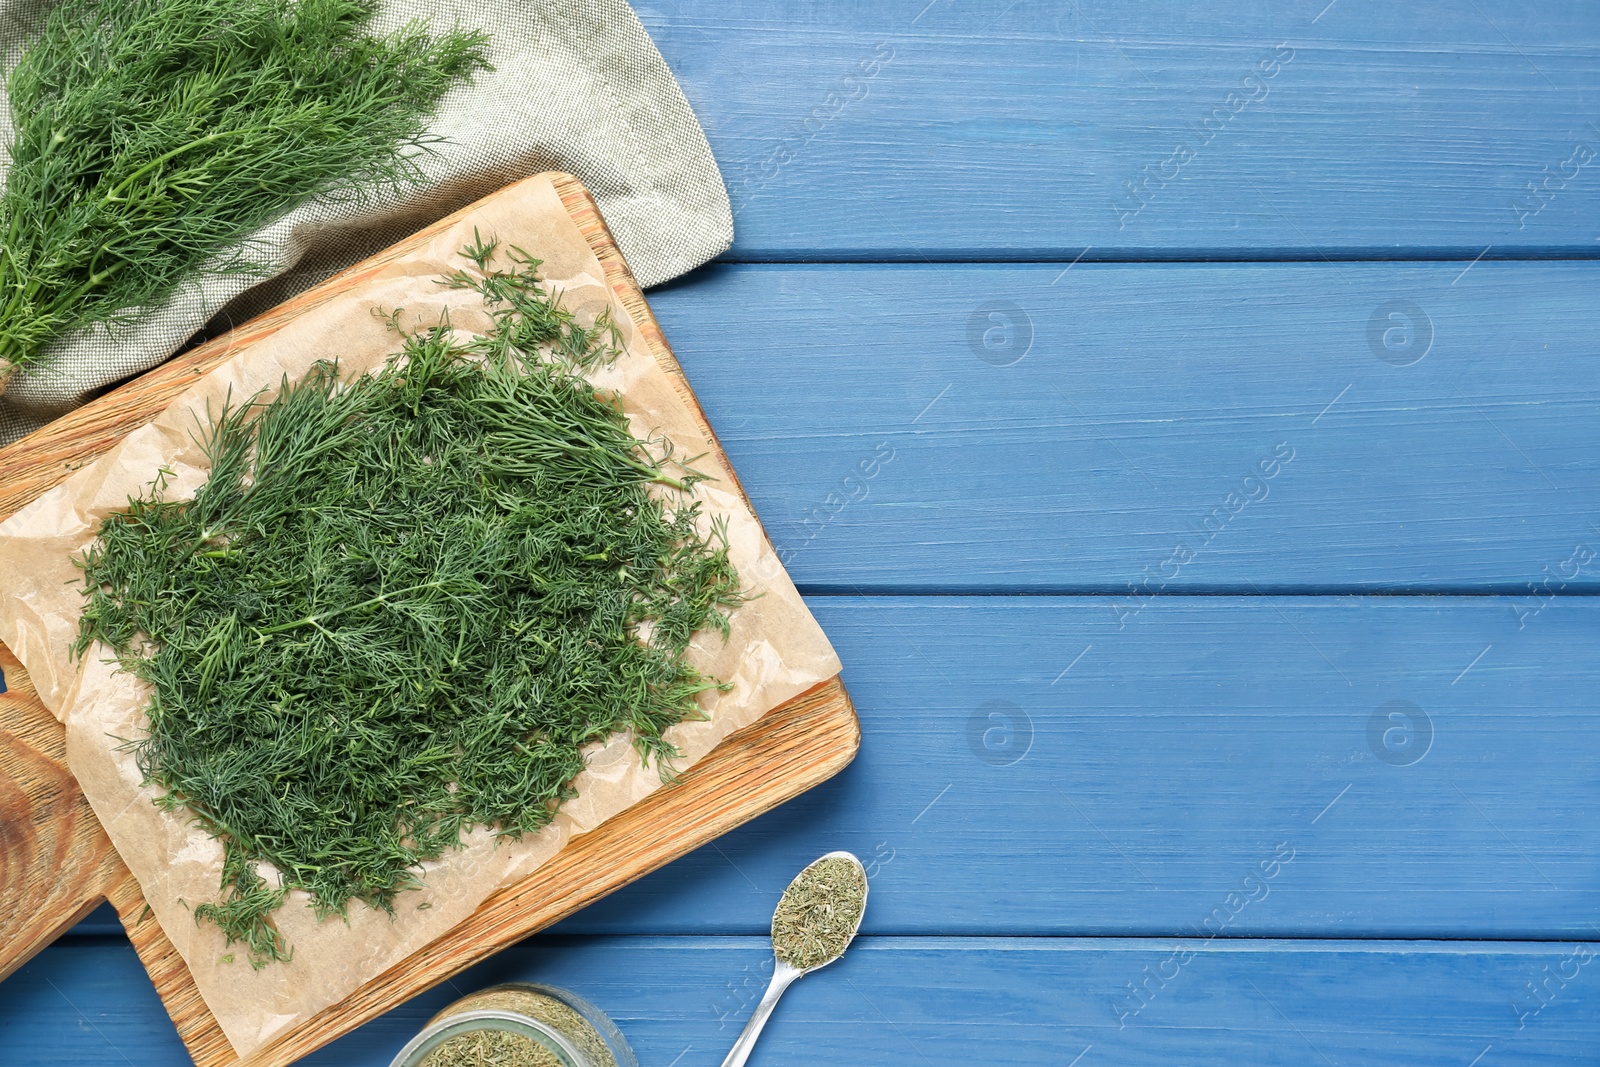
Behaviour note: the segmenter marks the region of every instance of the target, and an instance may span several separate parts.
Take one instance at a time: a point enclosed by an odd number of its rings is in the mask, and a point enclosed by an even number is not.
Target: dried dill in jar
[[[635,1054],[613,1022],[598,1007],[572,991],[538,983],[507,983],[461,997],[436,1014],[394,1060],[395,1067],[481,1067],[503,1067],[621,1067],[639,1067]]]
[[[130,746],[165,810],[188,812],[225,847],[222,899],[197,905],[194,915],[247,945],[253,965],[290,956],[271,916],[292,889],[304,889],[320,914],[342,914],[352,899],[393,912],[396,895],[418,884],[418,866],[458,846],[468,829],[486,825],[513,837],[547,825],[584,767],[583,746],[629,730],[647,761],[674,757],[664,731],[701,713],[699,695],[720,685],[685,661],[690,639],[702,629],[726,630],[739,587],[719,525],[685,492],[699,477],[672,459],[667,442],[636,440],[612,397],[598,393],[581,372],[617,354],[616,334],[606,319],[583,326],[538,282],[537,262],[514,251],[495,267],[492,241],[464,250],[479,269],[445,281],[481,293],[493,326],[473,338],[444,327],[405,337],[397,360],[346,383],[333,364],[321,364],[270,400],[224,410],[209,429],[210,479],[188,500],[166,500],[162,482],[105,521],[82,563],[86,598],[77,651],[102,641],[151,691],[146,734]]]
[[[420,1061],[419,1067],[567,1067],[560,1055],[531,1037],[510,1031],[479,1029],[464,1032],[448,1039]]]

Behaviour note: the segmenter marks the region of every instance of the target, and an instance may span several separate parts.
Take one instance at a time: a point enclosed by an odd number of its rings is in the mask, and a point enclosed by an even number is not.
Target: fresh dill
[[[291,887],[305,890],[320,914],[342,914],[352,899],[393,912],[395,895],[418,884],[417,865],[450,850],[475,825],[516,836],[548,824],[584,763],[580,747],[626,729],[664,772],[674,752],[663,731],[700,713],[698,694],[719,686],[684,660],[691,637],[708,626],[728,634],[727,611],[740,597],[723,530],[682,493],[700,477],[672,459],[668,442],[636,440],[612,397],[598,394],[581,372],[617,355],[616,331],[607,318],[582,326],[537,280],[537,261],[510,249],[505,270],[489,268],[494,246],[478,243],[481,274],[455,273],[446,284],[478,290],[494,319],[484,334],[466,338],[446,326],[403,336],[399,358],[348,383],[326,362],[270,400],[229,407],[208,427],[209,480],[188,500],[165,500],[160,476],[146,495],[107,519],[82,559],[86,599],[77,653],[101,640],[150,688],[147,735],[129,745],[165,810],[190,812],[226,848],[223,898],[193,910],[248,947],[253,964],[288,958],[290,950],[270,918]]]
[[[315,194],[352,197],[367,187],[407,183],[419,176],[415,151],[429,144],[424,123],[446,91],[485,67],[485,36],[456,30],[432,36],[420,22],[380,36],[368,32],[375,0],[60,0],[7,79],[15,132],[0,205],[0,372],[39,361],[52,341],[96,323],[127,322],[168,299],[194,269],[257,271],[246,252],[228,252],[252,233]]]

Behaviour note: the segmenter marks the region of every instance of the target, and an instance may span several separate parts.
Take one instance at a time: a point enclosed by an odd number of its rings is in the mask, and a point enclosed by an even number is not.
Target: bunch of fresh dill
[[[314,194],[356,195],[362,188],[409,182],[418,176],[415,152],[427,144],[424,123],[446,91],[484,67],[484,36],[455,31],[433,36],[417,23],[383,36],[368,32],[374,0],[60,0],[7,79],[15,132],[0,207],[0,371],[37,362],[50,342],[95,323],[127,321],[169,299],[185,275],[197,269],[247,271],[262,269],[232,247]]]
[[[188,810],[226,846],[224,898],[194,910],[249,946],[253,962],[286,958],[287,947],[269,917],[286,894],[256,868],[270,862],[286,886],[306,889],[320,913],[342,913],[351,898],[392,911],[396,894],[417,884],[416,865],[458,845],[463,831],[481,824],[515,836],[547,824],[584,763],[579,747],[625,729],[658,764],[674,755],[662,731],[700,713],[696,695],[718,685],[684,661],[691,635],[708,626],[728,632],[725,612],[739,597],[720,524],[698,533],[698,505],[681,494],[698,476],[671,459],[667,443],[635,440],[620,411],[579,373],[617,351],[609,319],[585,328],[537,283],[537,262],[513,251],[508,269],[491,268],[492,243],[466,249],[481,269],[445,281],[482,292],[494,326],[468,341],[446,327],[405,337],[399,359],[345,384],[327,363],[268,402],[234,407],[214,419],[207,441],[213,471],[192,500],[166,501],[159,478],[147,496],[107,519],[81,562],[86,582],[78,654],[101,640],[116,650],[121,666],[151,684],[148,735],[130,744],[145,776],[163,789],[166,810]]]

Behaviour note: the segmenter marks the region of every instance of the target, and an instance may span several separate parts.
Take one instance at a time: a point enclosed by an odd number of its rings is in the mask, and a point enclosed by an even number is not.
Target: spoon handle
[[[805,973],[783,962],[777,962],[769,987],[723,1062],[722,1067],[743,1067],[779,999],[791,983]]]

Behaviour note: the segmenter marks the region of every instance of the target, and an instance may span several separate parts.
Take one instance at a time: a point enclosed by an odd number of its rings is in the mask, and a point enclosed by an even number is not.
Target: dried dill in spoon
[[[853,854],[834,853],[823,857],[807,867],[786,889],[772,918],[772,939],[775,957],[780,961],[802,972],[816,969],[839,958],[854,938],[863,917],[867,892],[867,882],[863,866]]]
[[[854,939],[863,920],[869,886],[865,869],[858,858],[845,850],[825,854],[804,868],[785,890],[773,915],[771,932],[775,963],[770,985],[725,1059],[721,1067],[743,1067],[782,994],[798,979],[839,959]]]
[[[196,269],[258,271],[246,253],[227,253],[240,241],[313,195],[357,195],[361,189],[407,182],[418,176],[415,151],[426,145],[425,122],[446,91],[485,67],[483,36],[455,31],[432,35],[415,23],[383,36],[369,32],[374,0],[59,0],[7,79],[14,133],[0,203],[0,386],[8,369],[40,362],[52,341],[96,323],[128,321],[168,300],[184,277]]]
[[[690,638],[705,627],[725,629],[738,584],[722,539],[683,490],[698,477],[673,462],[664,443],[635,440],[619,410],[580,373],[616,353],[607,320],[584,327],[538,284],[535,262],[514,252],[494,269],[492,243],[466,250],[482,270],[449,281],[478,291],[495,316],[486,334],[465,339],[445,327],[404,338],[401,359],[347,383],[326,363],[270,401],[225,410],[209,430],[210,479],[188,500],[165,500],[160,483],[105,522],[82,562],[87,600],[77,649],[103,641],[151,690],[147,735],[131,744],[139,766],[170,810],[191,812],[226,848],[223,896],[194,910],[248,946],[255,964],[289,955],[270,917],[290,887],[305,889],[321,913],[342,913],[352,899],[390,910],[422,862],[443,855],[474,825],[516,836],[547,824],[584,764],[580,746],[629,729],[647,758],[670,759],[665,729],[700,712],[698,694],[719,684],[684,661]]]

